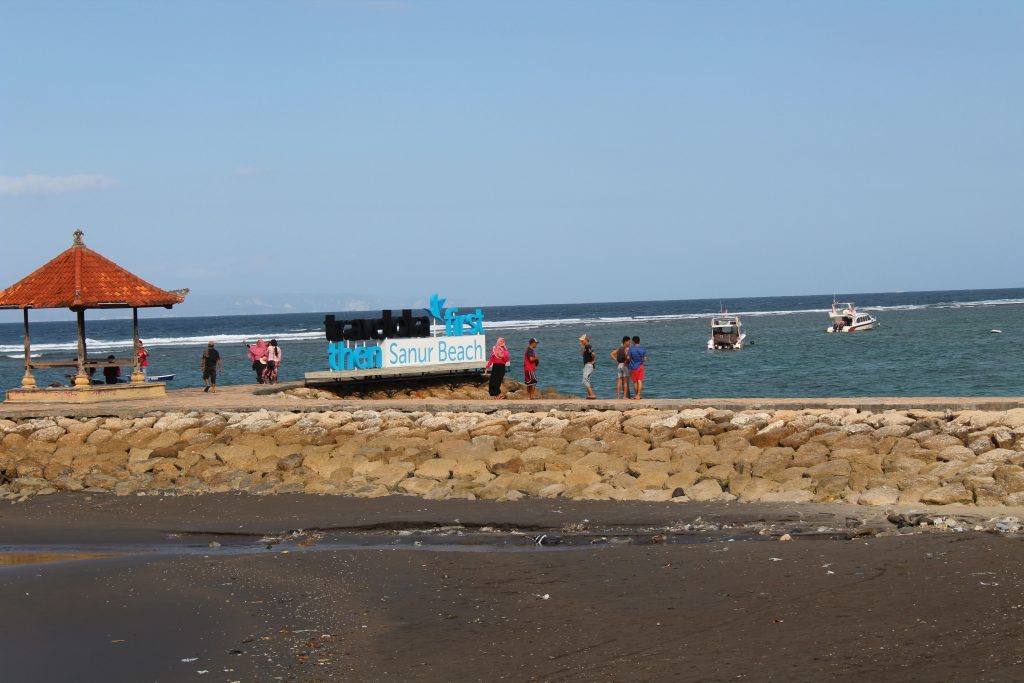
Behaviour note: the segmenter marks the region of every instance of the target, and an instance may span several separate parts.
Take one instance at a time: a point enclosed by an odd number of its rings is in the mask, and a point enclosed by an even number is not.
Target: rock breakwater
[[[391,382],[353,383],[325,384],[317,386],[283,389],[282,394],[296,398],[333,400],[339,398],[377,400],[404,399],[489,400],[487,379],[480,376],[470,376],[456,379],[438,378],[415,379]],[[502,393],[509,399],[527,399],[526,385],[514,380],[507,380],[502,383]],[[570,398],[549,387],[542,387],[537,391],[539,398]]]
[[[865,412],[851,408],[789,411],[667,410],[640,408],[633,410],[586,410],[447,412],[386,409],[305,413],[268,411],[154,412],[141,417],[45,418],[0,421],[0,497],[13,500],[60,491],[110,492],[117,495],[181,495],[221,492],[342,494],[367,497],[406,494],[432,499],[452,498],[514,500],[528,496],[620,500],[675,501],[845,502],[872,505],[919,504],[1024,505],[1024,410],[940,412],[924,410]]]

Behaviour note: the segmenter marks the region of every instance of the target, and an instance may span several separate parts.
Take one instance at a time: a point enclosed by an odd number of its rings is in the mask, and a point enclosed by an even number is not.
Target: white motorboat
[[[878,325],[878,321],[871,314],[857,311],[853,303],[844,303],[833,301],[830,317],[832,321],[831,326],[825,331],[832,333],[866,331],[873,329]]]
[[[708,350],[738,350],[742,349],[747,336],[742,330],[742,325],[738,316],[729,315],[724,313],[711,319],[711,336],[707,343]]]

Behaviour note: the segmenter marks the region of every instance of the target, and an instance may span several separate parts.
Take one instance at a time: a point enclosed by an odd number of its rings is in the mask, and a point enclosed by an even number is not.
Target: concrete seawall
[[[277,396],[219,397],[204,405],[205,396],[173,392],[160,411],[144,405],[98,408],[49,408],[29,414],[6,407],[0,413],[0,497],[13,500],[62,490],[104,492],[120,495],[182,495],[230,491],[333,494],[372,497],[404,493],[431,499],[453,498],[511,500],[527,497],[664,501],[840,502],[879,505],[904,504],[1024,505],[1024,410],[1017,399],[867,399],[823,402],[818,408],[813,401],[723,400],[713,406],[691,401],[610,402],[548,401],[532,403],[390,401],[319,402]],[[194,409],[170,409],[189,402]]]

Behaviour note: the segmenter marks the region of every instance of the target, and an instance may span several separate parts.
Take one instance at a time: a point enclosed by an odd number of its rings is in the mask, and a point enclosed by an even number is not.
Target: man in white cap
[[[594,371],[595,363],[595,355],[587,334],[583,334],[579,339],[583,361],[583,370],[582,381],[587,393],[587,399],[592,400],[597,398],[592,388],[591,381],[591,377]]]

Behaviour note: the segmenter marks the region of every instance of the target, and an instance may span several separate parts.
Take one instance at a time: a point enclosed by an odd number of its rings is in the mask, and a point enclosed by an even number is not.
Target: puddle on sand
[[[91,560],[107,558],[114,555],[107,553],[73,552],[54,553],[38,552],[20,552],[0,552],[0,567],[42,564],[83,560]]]

